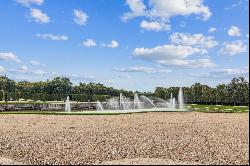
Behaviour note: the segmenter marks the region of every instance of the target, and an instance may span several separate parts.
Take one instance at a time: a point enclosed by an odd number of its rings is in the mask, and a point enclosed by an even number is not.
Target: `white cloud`
[[[41,64],[41,63],[35,60],[30,60],[30,62],[29,63],[34,66],[40,66]]]
[[[35,70],[31,70],[25,65],[23,65],[17,69],[11,69],[7,71],[10,72],[16,73],[27,74],[31,74],[40,75],[44,75],[48,73],[44,71],[39,69]]]
[[[112,40],[110,44],[109,44],[106,46],[112,48],[116,48],[120,45],[119,44],[117,41],[113,40]]]
[[[239,28],[235,26],[231,26],[229,30],[228,31],[228,35],[231,36],[241,36],[240,31],[240,29]]]
[[[128,21],[130,19],[137,17],[144,17],[148,18],[150,21],[155,23],[150,25],[144,23],[146,27],[151,27],[153,26],[155,30],[156,23],[157,21],[160,25],[160,22],[164,22],[167,26],[168,25],[171,17],[178,16],[178,15],[185,16],[193,15],[193,14],[197,15],[203,19],[204,20],[206,20],[210,18],[212,14],[207,6],[204,6],[203,1],[204,0],[177,0],[173,1],[169,0],[150,0],[148,1],[148,5],[145,5],[143,0],[127,0],[126,3],[129,7],[130,11],[125,13],[122,17],[123,22],[124,21]]]
[[[208,31],[210,33],[212,33],[216,31],[217,29],[214,27],[210,27]]]
[[[126,3],[129,7],[131,11],[132,12],[129,12],[125,13],[123,17],[122,18],[123,21],[127,21],[129,19],[139,16],[143,16],[145,15],[145,11],[146,7],[143,2],[143,0],[127,0]]]
[[[192,55],[201,55],[206,54],[208,53],[207,49],[215,47],[219,43],[213,39],[215,38],[211,36],[205,36],[202,34],[195,34],[183,33],[175,32],[177,33],[173,33],[170,37],[170,40],[172,44],[168,44],[160,46],[157,46],[153,48],[138,48],[134,49],[133,54],[136,58],[137,57],[151,61],[153,61],[157,63],[162,65],[179,67],[186,68],[208,68],[216,66],[209,58],[191,59],[188,58]]]
[[[8,61],[12,61],[17,63],[21,63],[21,61],[14,53],[10,52],[3,52],[5,53],[0,53],[0,60]]]
[[[44,1],[45,0],[17,0],[15,1],[27,7],[31,6],[33,4],[38,5],[42,5]]]
[[[202,17],[202,19],[206,20],[211,17],[212,13],[210,12],[208,7],[203,5],[203,0],[187,0],[189,1],[183,0],[177,0],[173,1],[165,0],[150,0],[148,5],[152,7],[150,11],[149,10],[150,16],[156,17],[160,17],[165,19],[169,19],[171,17],[179,15],[187,16],[192,14],[201,15]]]
[[[116,82],[112,80],[103,80],[102,82],[105,84],[114,84]]]
[[[156,62],[160,64],[171,66],[182,67],[188,68],[207,67],[212,67],[216,65],[209,59],[204,59],[190,60],[185,58],[187,58],[191,55],[196,54],[201,54],[205,51],[203,49],[187,46],[178,45],[170,44],[171,45],[156,46],[158,47],[150,48],[138,48],[134,49],[133,54],[136,57]]]
[[[226,79],[234,77],[245,76],[247,77],[249,73],[249,68],[247,67],[243,68],[230,68],[215,70],[209,71],[211,72],[203,73],[192,73],[189,75],[202,78],[207,78],[212,79],[210,78],[219,79]]]
[[[6,70],[5,69],[3,66],[0,66],[0,74],[5,73]]]
[[[31,72],[34,74],[37,75],[45,75],[47,73],[44,71],[39,69]]]
[[[185,46],[177,45],[169,44],[171,45],[156,46],[158,47],[150,48],[135,48],[133,54],[136,56],[141,56],[148,59],[176,59],[174,58],[182,59],[187,57],[192,54],[199,53],[202,51],[198,48],[194,48],[189,46]]]
[[[28,67],[25,65],[21,66],[20,68],[13,70],[9,70],[13,72],[23,73],[27,73],[28,71]]]
[[[143,20],[140,24],[140,27],[149,31],[163,31],[171,29],[171,25],[167,24],[163,22],[159,23],[161,22],[153,21],[147,21]]]
[[[125,79],[131,79],[133,77],[131,76],[130,75],[126,73],[121,72],[115,76],[116,78]]]
[[[183,45],[187,45],[192,46],[204,48],[211,48],[216,46],[217,44],[218,46],[218,42],[214,40],[215,39],[211,36],[205,36],[202,34],[194,34],[192,35],[188,33],[180,33],[176,32],[178,33],[173,33],[170,37],[171,42],[174,43]]]
[[[73,11],[74,19],[75,23],[79,25],[86,25],[87,19],[88,19],[88,15],[81,10],[74,9]]]
[[[30,17],[34,19],[34,21],[42,24],[49,23],[50,21],[50,20],[49,16],[45,13],[44,13],[40,10],[39,9],[35,9],[31,8],[30,11]]]
[[[92,47],[96,46],[96,42],[92,39],[86,39],[83,43],[84,46],[87,47]]]
[[[242,53],[247,52],[247,46],[243,44],[243,42],[239,40],[235,40],[237,41],[229,42],[224,42],[224,47],[220,49],[219,53],[223,54],[224,55],[229,55],[231,56]]]
[[[141,72],[149,74],[154,74],[167,73],[171,72],[171,70],[163,69],[154,68],[150,67],[138,66],[133,66],[135,67],[123,68],[115,68],[114,70],[118,72]]]
[[[43,39],[53,40],[57,40],[64,41],[68,40],[68,37],[64,35],[60,35],[46,34],[38,34],[40,33],[36,34],[36,37]]]
[[[104,47],[116,48],[120,45],[119,44],[117,41],[113,40],[109,43],[107,45],[106,43],[102,43],[101,46]]]
[[[164,65],[180,67],[185,68],[209,68],[217,66],[209,59],[198,59],[194,60],[180,59],[174,59],[170,60],[161,60],[157,62]]]
[[[93,76],[87,75],[83,75],[71,74],[70,78],[74,80],[83,81],[94,81],[97,79]]]

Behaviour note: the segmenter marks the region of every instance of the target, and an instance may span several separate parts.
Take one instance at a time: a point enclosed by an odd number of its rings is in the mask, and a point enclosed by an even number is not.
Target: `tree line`
[[[155,92],[137,92],[129,91],[122,89],[116,89],[112,87],[108,87],[102,84],[98,83],[82,83],[82,82],[77,85],[73,85],[69,78],[63,77],[57,77],[51,80],[41,81],[36,82],[22,81],[17,82],[8,78],[7,76],[0,76],[0,100],[4,100],[6,101],[11,100],[28,99],[45,101],[60,100],[65,100],[66,96],[70,96],[71,100],[90,102],[95,101],[104,101],[112,97],[119,96],[120,93],[128,97],[133,98],[134,93],[142,94],[148,96],[161,98],[165,100],[169,99],[172,92],[173,97],[177,98],[179,89],[179,87],[156,87]],[[229,84],[220,84],[215,87],[211,87],[207,85],[203,85],[200,83],[196,83],[189,87],[183,87],[184,97],[185,104],[186,103],[213,104],[247,105],[249,104],[249,82],[242,77],[237,78],[233,78]]]
[[[187,103],[206,104],[210,104],[241,105],[249,105],[249,82],[242,77],[238,77],[240,78],[233,78],[229,84],[219,84],[215,87],[211,87],[207,85],[203,85],[200,83],[196,83],[194,84],[190,87],[185,87],[183,88],[184,96],[184,101]],[[154,93],[154,95],[163,99],[168,99],[170,96],[172,92],[173,96],[178,96],[179,87],[171,87],[169,88],[157,87]]]

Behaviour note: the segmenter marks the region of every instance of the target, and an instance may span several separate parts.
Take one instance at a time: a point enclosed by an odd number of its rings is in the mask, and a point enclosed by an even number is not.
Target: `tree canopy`
[[[11,98],[14,100],[18,100],[19,98],[48,101],[49,100],[64,100],[68,95],[72,100],[81,101],[104,101],[109,98],[116,96],[119,96],[120,93],[128,97],[133,98],[134,92],[121,89],[116,89],[112,87],[108,87],[100,83],[84,83],[82,82],[77,85],[73,85],[69,78],[63,77],[56,77],[52,80],[40,81],[36,82],[22,81],[17,82],[12,80],[5,76],[0,76],[0,100],[8,100]],[[237,105],[241,104],[248,105],[249,103],[249,82],[242,77],[237,78],[233,78],[229,84],[220,84],[215,87],[211,87],[207,85],[203,85],[197,82],[189,87],[183,87],[184,95],[184,99],[186,103],[223,104],[232,104]],[[156,87],[155,92],[140,92],[136,91],[136,93],[143,94],[149,96],[153,96],[161,98],[166,100],[170,98],[172,92],[173,97],[177,98],[179,89],[179,87]]]

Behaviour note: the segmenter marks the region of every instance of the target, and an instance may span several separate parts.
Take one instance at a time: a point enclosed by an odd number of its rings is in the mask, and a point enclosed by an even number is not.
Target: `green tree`
[[[193,98],[193,102],[202,102],[203,96],[203,89],[202,91],[203,86],[199,83],[195,83],[195,84],[191,86],[191,89]]]
[[[71,93],[72,89],[72,83],[71,83],[69,78],[63,77],[57,77],[50,81],[47,81],[45,88],[46,92],[50,94],[67,94]]]

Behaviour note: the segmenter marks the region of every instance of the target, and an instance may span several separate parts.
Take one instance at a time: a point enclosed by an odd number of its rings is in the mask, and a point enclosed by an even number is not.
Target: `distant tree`
[[[178,96],[179,87],[156,87],[154,93],[148,92],[140,92],[138,91],[134,92],[122,89],[116,89],[112,87],[108,87],[100,83],[80,83],[77,85],[73,85],[69,78],[63,77],[56,77],[51,80],[34,82],[24,81],[17,82],[8,78],[7,76],[0,76],[0,100],[11,98],[16,99],[23,98],[27,99],[40,100],[46,101],[47,100],[64,100],[68,96],[70,96],[72,100],[83,101],[94,101],[99,100],[103,101],[107,99],[112,97],[117,96],[121,93],[125,96],[132,99],[134,97],[134,93],[141,95],[145,95],[149,97],[158,97],[168,101],[172,93],[173,97],[177,98]],[[239,104],[249,104],[249,82],[242,77],[233,78],[229,84],[219,84],[214,88],[198,83],[193,84],[191,87],[183,87],[184,95],[184,101],[190,103],[217,103],[226,104],[233,103],[234,105]]]
[[[191,89],[194,103],[195,102],[202,102],[203,96],[203,86],[199,83],[195,83],[195,84],[191,86]]]
[[[72,89],[72,83],[71,83],[69,78],[63,77],[57,77],[50,81],[47,81],[46,92],[50,94],[67,94],[71,93]]]
[[[226,84],[220,84],[216,86],[215,91],[215,102],[219,102],[223,104],[223,103],[227,103],[229,102],[228,99],[228,93],[227,89],[228,89]]]

